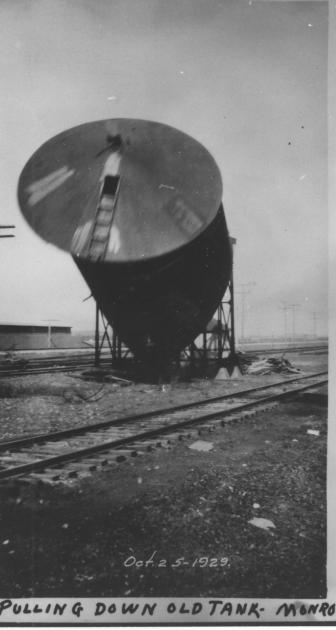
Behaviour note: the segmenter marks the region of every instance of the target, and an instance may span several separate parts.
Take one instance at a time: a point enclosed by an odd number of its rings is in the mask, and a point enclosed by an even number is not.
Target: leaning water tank
[[[143,361],[160,366],[167,364],[203,331],[223,296],[231,275],[232,253],[222,203],[222,184],[218,167],[209,152],[196,140],[176,129],[160,123],[143,120],[120,118],[83,124],[59,134],[42,145],[24,167],[19,181],[18,194],[21,209],[30,226],[43,238],[71,254],[102,311],[113,328],[137,357]]]

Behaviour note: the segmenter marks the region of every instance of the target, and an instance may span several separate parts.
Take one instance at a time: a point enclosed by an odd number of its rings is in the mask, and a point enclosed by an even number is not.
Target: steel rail
[[[28,376],[32,376],[36,375],[52,373],[63,372],[68,372],[80,370],[93,366],[93,364],[78,364],[80,365],[64,366],[52,366],[44,368],[23,369],[19,371],[18,370],[8,371],[4,371],[0,370],[0,378]]]
[[[3,355],[0,359],[0,367],[8,365],[9,360],[4,357],[9,354],[14,355],[13,361],[26,361],[30,363],[42,363],[52,362],[85,360],[86,359],[91,360],[94,356],[94,348],[89,349],[87,348],[81,350],[80,348],[74,349],[51,348],[43,351],[41,350],[2,350],[0,354]],[[102,355],[103,358],[110,358],[111,356],[109,351],[105,350]],[[43,352],[51,353],[45,355],[41,354]],[[31,356],[33,352],[35,355]]]
[[[60,464],[63,465],[68,462],[73,461],[112,449],[117,449],[122,446],[126,446],[138,441],[151,439],[158,436],[174,433],[189,426],[201,424],[207,421],[225,417],[229,415],[236,414],[252,408],[264,405],[275,400],[281,399],[306,390],[316,388],[328,382],[328,379],[323,379],[315,383],[311,383],[284,391],[254,400],[240,404],[225,410],[219,410],[199,416],[156,428],[151,430],[135,433],[129,436],[108,441],[100,444],[78,449],[74,451],[46,458],[45,459],[7,468],[0,471],[0,480],[54,467]],[[164,415],[162,411],[157,411],[156,416]],[[316,377],[316,375],[310,375],[310,378]]]
[[[313,346],[305,345],[294,346],[261,348],[260,347],[254,348],[250,348],[246,346],[242,346],[241,349],[244,355],[255,354],[260,354],[281,353],[285,354],[289,352],[294,352],[317,351],[324,350],[328,352],[329,345],[327,344]],[[239,354],[239,348],[238,351]]]
[[[194,401],[173,406],[166,407],[146,412],[121,417],[110,420],[105,420],[87,425],[43,434],[39,434],[5,442],[0,442],[0,452],[6,450],[10,446],[20,448],[23,446],[42,443],[48,441],[56,441],[62,438],[70,438],[93,431],[105,428],[142,420],[164,414],[174,413],[180,411],[191,409],[197,407],[237,398],[267,390],[280,387],[289,384],[326,375],[328,371],[323,371],[314,374],[297,377],[261,386],[246,389],[231,393],[223,394],[218,396]]]
[[[94,366],[94,356],[92,355],[82,355],[63,357],[45,357],[35,358],[35,357],[27,359],[22,358],[18,359],[12,363],[0,360],[0,376],[18,376],[39,373],[46,373],[50,371],[66,371],[74,369],[83,369]],[[111,357],[107,356],[101,359],[102,366],[111,365]],[[21,363],[25,361],[25,365],[17,365]]]
[[[12,364],[6,365],[4,361],[0,361],[0,377],[21,376],[47,373],[73,371],[87,368],[88,367],[94,367],[94,357],[72,356],[67,357],[49,357],[33,358],[27,359],[27,366],[19,368]],[[328,352],[328,345],[322,346],[302,346],[281,348],[249,349],[244,349],[244,356],[255,355],[284,354],[292,352],[298,352],[307,353],[319,351],[323,351]],[[101,367],[111,365],[111,356],[101,357]],[[33,363],[42,364],[34,366]]]
[[[0,377],[5,377],[25,376],[39,374],[43,374],[55,372],[64,372],[75,371],[89,368],[94,366],[93,360],[85,363],[81,362],[69,364],[43,366],[39,367],[27,367],[19,369],[15,368],[4,368],[0,367]],[[110,362],[106,362],[106,364],[110,365]]]
[[[94,348],[93,346],[89,348],[51,348],[43,351],[51,353],[49,356],[31,356],[27,361],[41,361],[68,360],[80,358],[90,358],[94,353]],[[273,352],[280,351],[285,352],[291,350],[328,350],[328,343],[316,345],[302,345],[278,347],[258,347],[256,348],[242,345],[241,349],[245,354],[257,352]],[[9,350],[1,350],[0,354],[4,354],[11,352],[19,358],[22,353],[33,352],[38,353],[44,350]],[[110,358],[110,352],[108,348],[105,348],[103,352],[107,358]],[[67,354],[56,354],[58,353],[67,352]],[[51,356],[53,353],[57,355],[55,357]],[[0,365],[3,362],[0,357]],[[238,355],[240,349],[238,349]]]

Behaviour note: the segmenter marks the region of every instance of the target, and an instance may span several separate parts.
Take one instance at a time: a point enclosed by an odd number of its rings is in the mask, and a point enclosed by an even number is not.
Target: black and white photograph
[[[0,624],[259,623],[333,622],[336,614],[331,577],[332,555],[327,543],[328,383],[328,73],[329,5],[324,0],[0,0],[1,115],[0,120],[0,291]]]

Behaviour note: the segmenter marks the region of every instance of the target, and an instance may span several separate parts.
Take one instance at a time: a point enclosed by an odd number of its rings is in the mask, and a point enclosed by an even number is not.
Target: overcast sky
[[[48,138],[72,126],[94,120],[117,117],[144,118],[170,124],[195,137],[211,151],[221,170],[224,188],[223,199],[230,234],[237,238],[234,267],[238,333],[241,329],[241,293],[250,282],[246,299],[245,334],[275,334],[285,329],[281,303],[297,304],[296,331],[313,333],[313,311],[318,314],[317,333],[326,333],[327,309],[327,119],[326,109],[328,10],[326,2],[295,2],[240,0],[20,0],[0,0],[1,115],[0,120],[0,223],[15,223],[15,239],[0,239],[0,322],[38,323],[50,319],[81,328],[93,327],[94,307],[92,300],[81,302],[90,292],[70,256],[41,240],[26,224],[19,211],[16,195],[17,178],[30,155]]]

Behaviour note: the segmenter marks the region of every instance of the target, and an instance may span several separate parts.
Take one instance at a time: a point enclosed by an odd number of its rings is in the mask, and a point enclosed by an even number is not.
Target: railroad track
[[[26,360],[23,358],[18,359],[12,363],[4,361],[0,361],[0,377],[20,376],[58,372],[67,372],[86,369],[94,366],[94,356],[92,354],[88,356],[80,356],[76,355],[60,357],[47,357],[31,358]],[[253,349],[245,348],[244,351],[245,356],[252,355],[286,354],[295,352],[308,353],[328,353],[328,345],[319,345],[317,346],[300,346],[281,348],[277,348]],[[100,357],[100,368],[111,367],[111,356]]]
[[[301,345],[295,346],[262,348],[258,347],[256,349],[242,346],[240,349],[247,355],[252,354],[252,355],[275,354],[281,354],[294,353],[299,352],[303,354],[308,353],[328,353],[328,347],[327,343],[322,345],[311,346],[307,345]]]
[[[92,356],[87,358],[80,357],[47,359],[30,359],[26,361],[22,359],[15,363],[0,363],[0,378],[8,377],[34,375],[59,372],[67,372],[81,370],[94,367],[94,359]],[[111,358],[100,359],[100,367],[111,367]]]
[[[242,419],[268,409],[281,399],[327,383],[327,371],[314,374],[283,381],[273,384],[249,389],[208,399],[146,413],[104,421],[82,427],[45,434],[31,436],[0,443],[0,481],[15,477],[23,476],[53,482],[65,477],[75,477],[89,472],[107,464],[116,464],[153,448],[166,447],[175,441],[209,432],[232,421]]]

